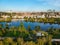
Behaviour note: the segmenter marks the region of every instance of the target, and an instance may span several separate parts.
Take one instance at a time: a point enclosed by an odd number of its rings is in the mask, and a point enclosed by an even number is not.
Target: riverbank
[[[4,40],[0,40],[3,44],[7,45],[7,44],[10,44],[13,45],[13,44],[16,44],[17,45],[18,44],[24,45],[24,43],[26,44],[30,44],[31,45],[32,44],[33,45],[33,43],[34,43],[34,45],[38,45],[39,44],[41,45],[41,42],[44,45],[46,44],[49,45],[49,44],[54,44],[52,43],[53,36],[55,40],[55,36],[54,35],[58,35],[60,33],[60,31],[59,31],[60,29],[53,29],[53,28],[51,28],[46,31],[41,30],[39,26],[36,26],[34,30],[31,30],[31,27],[29,26],[27,27],[27,29],[25,28],[24,24],[21,22],[20,25],[18,27],[13,26],[11,28],[9,28],[9,25],[5,25],[5,28],[2,27],[2,25],[0,25],[0,37],[3,37],[2,39]],[[24,42],[22,44],[20,42]],[[59,36],[60,37],[60,35]],[[58,37],[56,36],[58,38]],[[6,37],[4,38],[4,37]],[[14,42],[16,42],[14,43]],[[29,42],[27,43],[27,42]],[[32,43],[32,42],[34,42]],[[14,24],[14,23],[13,23]],[[15,23],[16,24],[16,23]],[[12,37],[12,38],[11,38]],[[7,42],[8,42],[8,43]],[[55,42],[54,43],[55,43]]]
[[[0,18],[0,22],[9,22],[13,19],[10,18]]]
[[[28,18],[26,17],[24,18],[26,22],[30,21],[31,22],[39,22],[50,23],[60,23],[60,18],[30,18],[32,17]]]
[[[0,18],[0,22],[4,22],[5,20],[5,22],[16,21],[20,20],[21,21],[32,22],[39,22],[50,23],[56,23],[60,24],[60,18],[29,18],[25,17],[23,18],[18,19],[20,18],[18,18],[14,19],[16,18],[11,19],[13,18]]]

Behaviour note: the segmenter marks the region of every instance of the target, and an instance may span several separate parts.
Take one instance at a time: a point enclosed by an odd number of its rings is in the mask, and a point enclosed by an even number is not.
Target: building
[[[0,17],[5,18],[10,18],[10,16],[8,15],[3,15]]]

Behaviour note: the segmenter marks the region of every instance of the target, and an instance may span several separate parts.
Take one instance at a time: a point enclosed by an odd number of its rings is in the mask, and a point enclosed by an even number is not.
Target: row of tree
[[[33,18],[29,17],[31,18],[25,17],[24,16],[25,21],[36,22],[34,21],[40,22],[51,23],[60,23],[60,18],[39,18],[35,17],[37,18]]]
[[[55,32],[52,30],[50,28],[49,30],[45,32],[45,31],[42,31],[39,26],[37,26],[35,27],[35,30],[31,30],[30,26],[28,26],[28,29],[26,30],[26,28],[24,27],[23,23],[21,23],[19,27],[11,27],[10,29],[9,26],[6,24],[5,28],[3,28],[3,26],[0,24],[0,37],[2,37],[2,38],[0,38],[0,45],[52,45],[52,41],[51,40],[52,40],[53,35],[51,34],[52,32],[50,33],[50,30],[53,31],[53,33],[57,33],[57,32]],[[41,33],[44,33],[45,36],[36,36],[37,32],[41,32]],[[57,31],[57,30],[56,31]],[[49,33],[49,34],[48,33]],[[48,35],[47,34],[48,34]]]

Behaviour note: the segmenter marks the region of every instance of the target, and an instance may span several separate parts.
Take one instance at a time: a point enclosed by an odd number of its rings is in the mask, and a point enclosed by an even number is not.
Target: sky
[[[31,11],[46,11],[50,9],[55,9],[56,11],[60,11],[60,0],[0,0],[0,11],[10,11],[8,10],[17,11],[26,11],[24,12],[28,11],[26,12]]]

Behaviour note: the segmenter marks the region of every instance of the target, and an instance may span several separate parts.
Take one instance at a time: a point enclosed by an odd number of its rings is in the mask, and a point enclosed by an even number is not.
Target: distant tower
[[[48,12],[52,12],[52,10],[50,9],[48,10],[46,11]]]
[[[8,10],[11,12],[13,10]]]
[[[53,10],[49,9],[49,10],[46,11],[49,12],[55,12],[54,8]]]
[[[12,10],[10,10],[11,15],[12,17]]]

